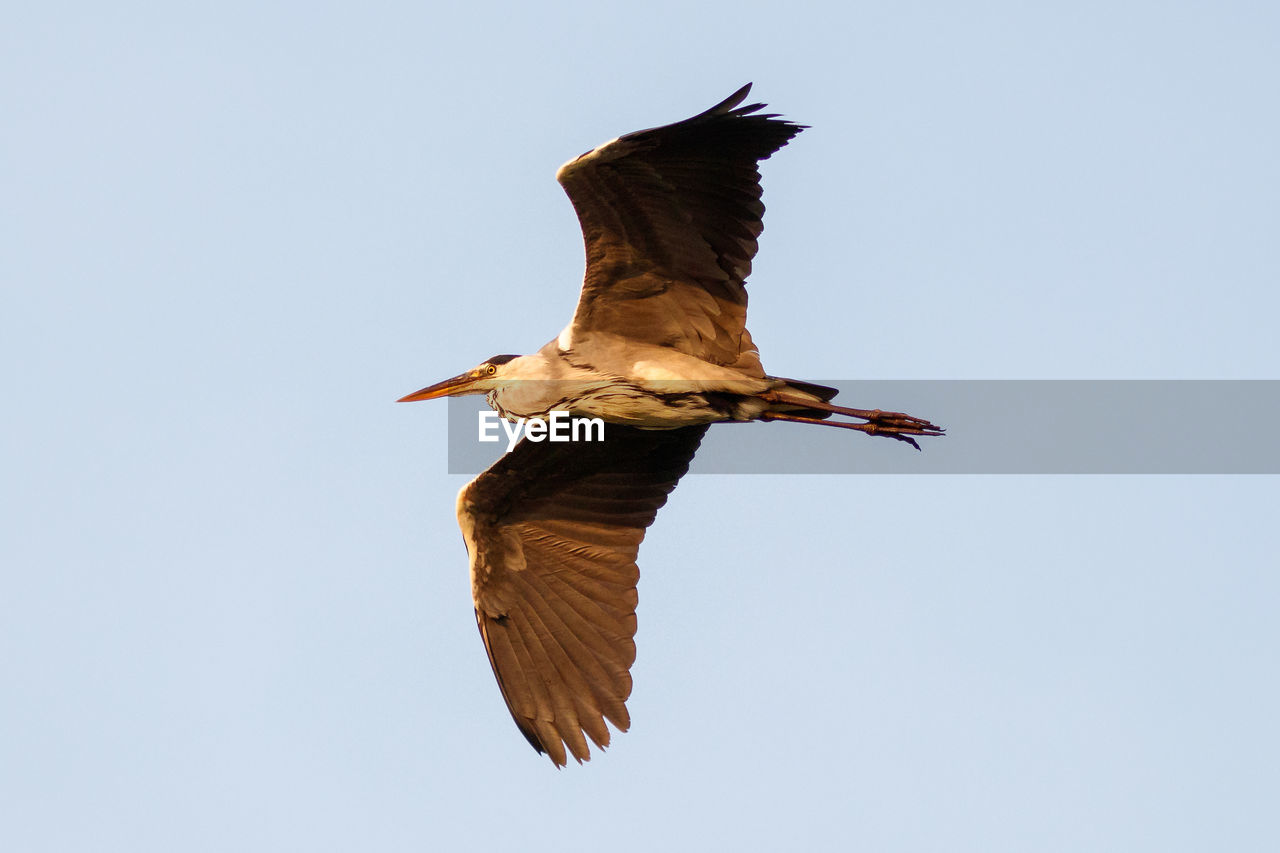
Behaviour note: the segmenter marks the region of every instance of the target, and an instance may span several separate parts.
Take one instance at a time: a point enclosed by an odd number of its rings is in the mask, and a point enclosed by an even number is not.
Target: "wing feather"
[[[517,628],[509,619],[486,619],[477,610],[477,622],[484,644],[501,691],[509,707],[532,708],[544,707],[549,704],[545,696],[538,696],[533,690],[532,676],[535,672]],[[527,715],[515,717],[518,728],[533,747],[541,752],[543,748],[533,717]]]
[[[566,663],[550,629],[540,618],[538,609],[536,605],[524,607],[513,613],[511,619],[518,629],[533,666],[547,689],[548,703],[537,717],[539,723],[546,722],[552,726],[561,743],[552,745],[553,760],[560,756],[559,764],[563,761],[563,746],[567,746],[576,759],[581,761],[587,750],[577,712],[577,697],[586,691],[573,671]]]
[[[557,765],[589,759],[588,738],[601,749],[610,743],[608,723],[624,732],[631,722],[625,704],[633,686],[629,670],[635,659],[637,553],[646,530],[687,468],[707,427],[699,426],[668,430],[641,430],[610,424],[602,442],[560,444],[523,442],[461,490],[457,511],[470,556],[477,624],[502,694],[520,731],[539,752],[546,752]]]
[[[750,83],[717,106],[682,122],[624,135],[564,165],[557,174],[578,215],[584,237],[587,261],[584,284],[572,325],[573,341],[587,341],[591,332],[607,332],[674,349],[720,365],[733,366],[763,377],[763,371],[745,330],[747,297],[745,285],[763,228],[759,165],[804,128],[770,114],[761,114],[764,104],[740,105],[750,91]]]
[[[576,760],[583,761],[590,756],[582,737],[584,730],[588,730],[598,747],[607,746],[608,738],[602,706],[607,704],[608,686],[613,680],[584,640],[583,634],[590,636],[579,615],[563,606],[552,592],[531,583],[526,591],[531,604],[521,616],[527,614],[556,677],[551,687],[556,697],[556,712],[554,718],[558,731]],[[603,730],[603,742],[598,734]]]

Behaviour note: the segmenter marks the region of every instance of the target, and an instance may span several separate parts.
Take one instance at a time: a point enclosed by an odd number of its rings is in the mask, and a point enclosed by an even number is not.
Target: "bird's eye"
[[[485,368],[485,372],[491,376],[497,373],[497,367],[492,364],[487,364]]]

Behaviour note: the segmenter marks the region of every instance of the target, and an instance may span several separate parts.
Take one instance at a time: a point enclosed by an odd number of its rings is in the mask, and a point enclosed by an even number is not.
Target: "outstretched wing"
[[[460,491],[457,513],[469,554],[477,622],[498,683],[516,724],[536,750],[547,753],[558,766],[567,763],[566,749],[579,763],[590,756],[584,733],[601,749],[611,741],[605,719],[624,732],[631,722],[625,705],[632,685],[629,669],[635,658],[637,552],[646,530],[687,468],[707,428],[702,425],[669,430],[642,430],[608,424],[603,442],[533,443],[526,439]]]
[[[804,127],[759,112],[764,104],[740,105],[750,91],[750,83],[722,103],[685,121],[616,138],[564,165],[557,174],[578,215],[585,239],[587,263],[584,284],[571,329],[576,341],[594,332],[611,333],[676,350],[716,364],[736,366],[764,375],[745,329],[747,295],[744,287],[763,227],[759,162],[781,148]]]

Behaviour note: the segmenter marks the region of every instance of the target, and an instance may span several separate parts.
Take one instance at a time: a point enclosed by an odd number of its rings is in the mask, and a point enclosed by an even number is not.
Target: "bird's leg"
[[[768,391],[758,396],[768,402],[805,409],[824,411],[863,419],[868,423],[852,423],[804,417],[784,412],[768,411],[762,415],[762,420],[781,420],[859,430],[869,435],[878,435],[906,442],[919,449],[918,444],[909,436],[940,436],[945,433],[942,429],[929,421],[902,413],[877,410],[865,410],[836,406],[826,402],[798,397],[775,391]]]
[[[837,406],[827,402],[794,396],[777,391],[768,391],[758,396],[769,402],[806,409],[814,409],[858,418],[887,427],[917,428],[910,434],[925,435],[942,435],[942,429],[926,420],[898,412],[887,412],[880,410],[866,410]]]

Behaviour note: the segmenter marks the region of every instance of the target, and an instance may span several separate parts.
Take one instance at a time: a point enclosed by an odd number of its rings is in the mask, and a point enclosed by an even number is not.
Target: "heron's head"
[[[444,397],[486,393],[496,388],[509,378],[508,374],[512,370],[510,363],[521,356],[507,354],[493,356],[473,369],[400,398],[397,402],[410,402]]]

